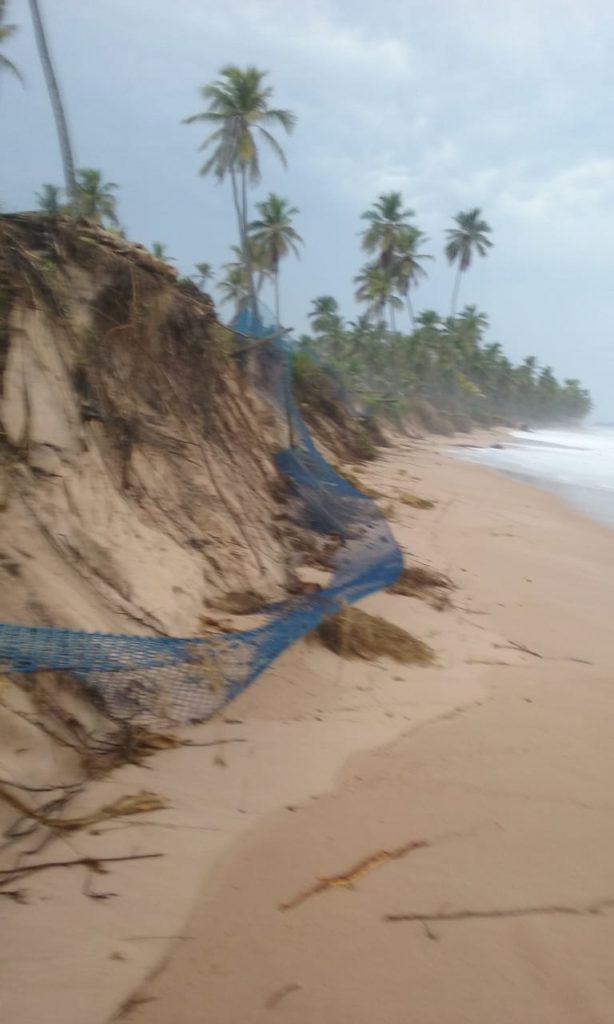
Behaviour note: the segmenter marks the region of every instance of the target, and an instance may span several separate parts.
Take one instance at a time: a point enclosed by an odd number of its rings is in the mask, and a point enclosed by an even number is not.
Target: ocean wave
[[[523,431],[511,431],[509,443],[504,441],[502,448],[464,449],[462,457],[492,466],[504,472],[542,486],[561,494],[588,514],[601,521],[614,525],[614,429],[606,427],[586,427],[588,428]]]

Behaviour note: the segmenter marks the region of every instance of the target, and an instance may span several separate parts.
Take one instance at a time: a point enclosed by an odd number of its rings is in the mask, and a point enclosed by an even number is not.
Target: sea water
[[[486,464],[512,475],[551,490],[564,497],[585,513],[597,520],[614,526],[614,424],[568,429],[556,429],[525,431],[512,431],[508,437],[503,439],[503,448],[463,449],[463,455],[474,461]]]

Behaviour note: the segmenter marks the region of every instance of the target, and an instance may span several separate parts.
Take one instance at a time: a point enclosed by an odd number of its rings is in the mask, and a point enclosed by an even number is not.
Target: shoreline
[[[363,606],[414,628],[440,650],[439,675],[455,682],[434,715],[408,726],[394,741],[348,758],[329,793],[266,819],[217,863],[188,926],[194,939],[177,950],[167,969],[142,993],[153,1000],[133,1015],[136,1022],[195,1024],[198,1014],[178,1001],[186,986],[216,1024],[240,1020],[265,1021],[282,999],[284,1019],[302,1024],[312,1020],[405,1023],[410,1004],[413,1018],[425,1022],[558,1021],[570,1001],[578,1007],[566,1020],[608,1019],[613,997],[600,991],[606,941],[614,935],[614,922],[606,918],[591,936],[590,906],[614,893],[614,829],[611,825],[609,729],[609,613],[603,581],[604,557],[614,568],[614,533],[575,512],[556,497],[464,463],[455,469],[430,445],[408,453],[406,475],[421,477],[411,485],[429,498],[444,479],[453,493],[430,514],[414,512],[406,522],[396,510],[395,532],[405,547],[410,537],[418,557],[451,574],[460,585],[457,631],[415,601],[400,609],[386,594],[367,599]],[[353,890],[324,892],[284,916],[278,906],[322,877],[345,872],[362,859],[413,840],[429,845],[360,879]],[[408,682],[419,703],[437,687],[437,678],[412,672]],[[383,920],[386,912],[427,917],[423,923],[391,925]],[[581,917],[581,940],[565,915],[549,917],[549,909],[558,905]],[[369,471],[369,484],[376,487],[385,470],[378,466]],[[484,913],[484,924],[472,925],[470,916]],[[543,535],[551,537],[551,549],[543,551]],[[537,964],[547,981],[535,981]]]
[[[527,470],[510,468],[497,463],[495,457],[482,459],[463,454],[458,457],[471,464],[484,466],[507,478],[531,486],[560,498],[570,507],[595,523],[614,529],[614,515],[608,502],[608,491],[602,487],[561,481],[547,475],[533,474]],[[519,445],[508,442],[510,437],[514,438],[514,434],[510,433],[512,428],[505,428],[503,433],[497,433],[494,445],[489,435],[484,439],[487,443],[465,444],[450,444],[446,451],[451,452],[456,448],[469,451],[487,450],[500,446],[504,449],[509,448],[515,449]],[[608,514],[600,509],[601,504],[605,507],[607,503]],[[551,448],[560,450],[561,446],[552,443]],[[540,448],[547,442],[536,442]],[[592,495],[592,501],[587,498]]]
[[[393,527],[407,555],[451,576],[458,587],[451,611],[437,611],[422,601],[380,593],[360,603],[430,642],[439,655],[436,669],[345,661],[303,640],[286,653],[216,721],[182,732],[195,742],[242,741],[205,752],[184,748],[159,755],[150,770],[129,766],[89,790],[88,804],[141,788],[154,788],[170,800],[171,808],[148,821],[100,830],[95,842],[85,835],[74,841],[82,855],[94,846],[100,856],[103,831],[105,853],[162,848],[166,860],[113,872],[113,887],[121,895],[107,904],[84,900],[73,879],[64,876],[32,883],[36,907],[8,907],[9,928],[16,928],[8,987],[0,999],[12,1024],[39,1020],[51,987],[57,994],[56,1016],[66,1024],[112,1020],[147,974],[156,973],[157,979],[136,994],[151,1001],[132,1008],[128,1019],[144,1023],[201,1021],[203,1004],[213,1022],[268,1019],[267,999],[285,984],[301,986],[287,993],[286,1019],[306,1024],[312,1019],[368,1021],[366,997],[334,1006],[301,996],[317,978],[316,952],[333,962],[336,937],[331,901],[354,898],[344,893],[322,894],[293,918],[280,916],[276,904],[312,882],[315,875],[343,870],[373,850],[420,838],[425,823],[402,821],[398,806],[404,791],[394,772],[421,744],[425,750],[420,770],[428,772],[434,733],[477,719],[505,693],[511,675],[527,697],[545,674],[597,678],[608,669],[607,586],[598,581],[614,567],[614,533],[577,512],[557,496],[441,452],[443,441],[398,441],[360,475],[393,509]],[[253,921],[258,926],[268,965],[283,962],[287,928],[301,930],[306,918],[312,928],[309,983],[271,974],[246,947]],[[359,884],[355,902],[362,914],[380,888],[409,879],[427,850],[380,870]],[[84,932],[77,950],[42,938],[37,949],[37,992],[30,982],[32,928],[49,929],[62,906],[68,938]],[[571,568],[571,584],[552,577],[554,558],[542,541],[558,537]],[[414,511],[397,500],[404,489],[438,501],[433,511]],[[584,587],[590,614],[574,618],[567,591],[580,601],[587,568],[598,577]],[[564,600],[566,617],[578,628],[555,629],[555,605]],[[519,581],[522,566],[536,549],[543,561]],[[497,648],[508,640],[539,653]],[[214,969],[211,950],[217,941],[223,951]],[[403,1020],[392,1005],[386,1024]],[[199,994],[186,1006],[185,986]],[[507,582],[515,593],[497,601]],[[349,812],[354,805],[365,811],[359,821]],[[243,924],[239,926],[237,893],[241,893]],[[353,959],[361,965],[365,950],[357,948]],[[378,917],[371,915],[367,926],[379,928]],[[333,981],[319,984],[334,995]],[[377,791],[379,811],[368,800]]]

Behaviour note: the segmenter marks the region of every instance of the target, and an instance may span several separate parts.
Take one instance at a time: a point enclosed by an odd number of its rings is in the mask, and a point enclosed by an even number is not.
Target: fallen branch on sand
[[[427,847],[429,843],[423,839],[406,843],[392,850],[381,850],[361,860],[349,871],[343,874],[321,878],[309,889],[305,890],[289,901],[279,905],[279,910],[284,911],[292,909],[299,905],[312,896],[333,887],[340,887],[351,888],[358,879],[373,869],[391,860],[399,859],[414,850]]]

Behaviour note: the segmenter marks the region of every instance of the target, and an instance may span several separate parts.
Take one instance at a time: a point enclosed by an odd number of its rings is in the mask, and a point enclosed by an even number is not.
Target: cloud
[[[614,158],[591,158],[579,162],[556,172],[548,178],[536,181],[527,180],[515,191],[507,191],[502,194],[500,202],[501,208],[514,217],[536,224],[551,223],[562,220],[581,220],[594,217],[614,216]]]
[[[235,24],[237,43],[247,40],[254,49],[267,49],[291,64],[298,55],[301,63],[294,69],[300,74],[312,68],[319,69],[326,67],[337,76],[352,74],[365,78],[372,76],[388,81],[401,81],[411,76],[412,69],[407,44],[381,26],[378,32],[368,32],[358,19],[348,17],[348,10],[339,10],[337,5],[316,0],[309,5],[277,0],[232,0],[211,10],[204,10],[200,0],[193,0],[188,6],[193,29],[199,24],[210,33],[228,35],[229,24]],[[173,16],[181,15],[181,9],[173,8]],[[318,84],[315,78],[311,86],[317,91]]]
[[[300,230],[310,242],[299,265],[285,267],[297,323],[313,295],[327,290],[344,299],[352,316],[351,278],[362,256],[357,239],[360,213],[383,191],[400,190],[438,252],[451,214],[470,206],[481,206],[495,233],[496,250],[472,269],[466,292],[488,308],[494,322],[510,330],[521,310],[522,347],[531,344],[524,324],[531,323],[546,361],[556,362],[557,345],[575,351],[573,282],[583,279],[583,321],[599,341],[592,350],[600,357],[609,320],[608,293],[614,249],[614,151],[607,133],[614,82],[614,5],[608,0],[522,0],[497,5],[483,0],[418,0],[404,4],[391,0],[226,0],[221,4],[204,4],[202,0],[105,0],[104,4],[54,0],[51,40],[76,139],[78,160],[99,166],[122,183],[121,212],[136,236],[168,240],[182,265],[201,258],[223,263],[235,232],[228,192],[196,177],[203,129],[182,127],[179,120],[199,108],[198,88],[230,61],[269,69],[275,102],[299,113],[298,129],[284,143],[290,163],[287,174],[268,154],[263,160],[263,190],[277,189],[302,209]],[[47,99],[26,19],[10,53],[27,72],[31,88],[22,91],[9,82],[3,92],[4,142],[11,159],[3,168],[3,204],[27,207],[41,181],[58,181],[59,161]],[[447,302],[449,269],[440,258],[419,295],[434,306]]]

